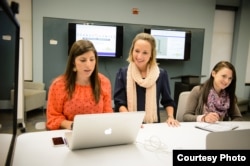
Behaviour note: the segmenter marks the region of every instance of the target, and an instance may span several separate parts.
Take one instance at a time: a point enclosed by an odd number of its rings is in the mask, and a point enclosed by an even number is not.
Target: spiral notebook
[[[233,130],[239,127],[238,126],[238,125],[235,124],[230,122],[220,122],[212,123],[200,122],[196,122],[198,123],[194,126],[197,128],[212,132],[228,131]]]

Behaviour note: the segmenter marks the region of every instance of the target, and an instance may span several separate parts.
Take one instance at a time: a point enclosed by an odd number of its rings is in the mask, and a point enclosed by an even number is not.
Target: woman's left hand
[[[169,126],[176,127],[180,126],[179,122],[175,119],[172,117],[168,117],[166,121],[166,122]]]

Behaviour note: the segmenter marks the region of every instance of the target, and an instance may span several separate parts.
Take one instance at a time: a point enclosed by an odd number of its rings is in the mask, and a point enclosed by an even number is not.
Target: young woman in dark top
[[[154,38],[152,35],[145,33],[139,33],[134,39],[131,46],[128,59],[127,60],[129,63],[128,67],[123,67],[117,72],[114,91],[114,95],[115,111],[119,112],[136,111],[145,111],[144,123],[151,123],[160,122],[160,111],[159,104],[161,104],[166,111],[168,116],[166,120],[166,123],[172,126],[178,126],[179,122],[174,118],[174,111],[175,103],[170,95],[170,90],[168,74],[166,70],[159,68],[156,59],[156,43]]]

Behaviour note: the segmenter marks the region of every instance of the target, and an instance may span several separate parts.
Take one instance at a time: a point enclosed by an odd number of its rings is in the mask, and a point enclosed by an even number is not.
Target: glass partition
[[[0,0],[0,145],[1,149],[0,154],[0,165],[10,165],[15,142],[16,135],[17,121],[17,104],[18,82],[18,71],[19,49],[19,42],[20,30],[18,22],[17,22],[13,13],[9,5],[6,0]],[[14,96],[14,101],[12,104],[10,101],[11,89],[15,89]]]

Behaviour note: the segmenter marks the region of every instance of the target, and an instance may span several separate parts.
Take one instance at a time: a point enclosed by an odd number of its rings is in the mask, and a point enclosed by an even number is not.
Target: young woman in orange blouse
[[[87,114],[100,113],[113,112],[111,101],[111,84],[109,79],[100,73],[98,71],[98,59],[97,52],[92,42],[85,40],[77,40],[72,46],[69,54],[66,71],[63,75],[57,77],[52,83],[49,89],[48,97],[47,110],[47,122],[46,126],[48,130],[63,129],[72,129],[73,121],[75,115],[80,114]]]

